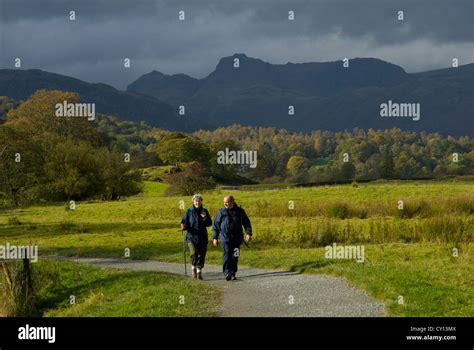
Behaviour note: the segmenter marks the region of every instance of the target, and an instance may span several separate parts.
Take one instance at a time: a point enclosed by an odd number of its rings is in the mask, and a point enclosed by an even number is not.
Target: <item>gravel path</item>
[[[206,265],[203,271],[203,276],[206,282],[213,284],[223,289],[223,297],[221,309],[221,316],[232,317],[280,317],[287,316],[310,317],[363,317],[384,316],[384,304],[370,299],[366,292],[353,288],[343,278],[321,275],[302,274],[280,270],[259,269],[245,266],[239,266],[238,280],[229,282],[224,279],[221,266],[215,265]],[[137,270],[163,272],[184,275],[184,269],[182,264],[153,261],[146,261],[122,259],[96,258],[74,258],[56,257],[62,259],[106,267]],[[191,268],[188,264],[188,276]]]

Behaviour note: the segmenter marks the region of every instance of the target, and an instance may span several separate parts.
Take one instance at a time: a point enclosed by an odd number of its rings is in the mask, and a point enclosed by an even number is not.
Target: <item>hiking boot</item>
[[[203,280],[202,274],[202,270],[198,268],[197,271],[197,279],[202,280]]]
[[[231,274],[227,274],[229,275],[226,275],[226,281],[230,281],[232,278]]]
[[[195,279],[197,278],[197,268],[194,266],[192,266],[192,278]]]

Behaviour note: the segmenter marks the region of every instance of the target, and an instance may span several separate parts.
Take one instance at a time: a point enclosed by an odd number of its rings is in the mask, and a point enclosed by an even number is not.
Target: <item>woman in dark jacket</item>
[[[206,253],[207,252],[208,236],[207,227],[212,226],[212,221],[208,211],[202,205],[203,199],[200,194],[197,194],[192,197],[193,206],[186,211],[181,221],[181,228],[186,230],[186,240],[190,249],[192,268],[192,277],[195,279],[202,279],[202,270],[204,266]]]

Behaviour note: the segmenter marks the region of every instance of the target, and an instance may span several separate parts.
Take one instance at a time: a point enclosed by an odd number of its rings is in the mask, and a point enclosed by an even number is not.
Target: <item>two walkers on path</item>
[[[186,239],[191,254],[192,274],[193,278],[202,279],[202,270],[204,266],[207,249],[208,240],[207,227],[212,226],[212,236],[214,247],[221,243],[223,255],[222,257],[223,267],[223,272],[227,281],[235,280],[238,269],[238,259],[240,255],[240,247],[244,239],[243,233],[243,227],[245,230],[245,240],[249,242],[252,238],[252,229],[250,221],[244,210],[235,203],[234,197],[229,195],[224,197],[224,207],[219,210],[215,218],[213,224],[208,211],[202,205],[203,199],[201,195],[197,194],[192,197],[193,206],[186,211],[181,221],[181,228],[186,231]]]

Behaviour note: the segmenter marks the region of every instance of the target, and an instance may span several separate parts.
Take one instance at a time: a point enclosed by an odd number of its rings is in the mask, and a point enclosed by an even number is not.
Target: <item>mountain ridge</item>
[[[400,66],[375,58],[350,58],[348,68],[343,67],[342,61],[274,64],[239,53],[221,58],[214,70],[201,80],[187,76],[193,82],[187,94],[180,94],[177,88],[186,89],[175,77],[161,73],[162,78],[159,82],[152,77],[144,75],[128,86],[126,90],[150,94],[172,104],[185,106],[187,113],[197,118],[204,118],[213,125],[222,126],[237,123],[259,126],[271,126],[298,131],[304,130],[325,129],[334,131],[358,127],[366,129],[399,127],[405,130],[437,132],[444,134],[460,135],[465,133],[474,134],[474,127],[469,115],[474,113],[474,101],[468,90],[474,86],[474,64],[415,73],[408,73]],[[389,100],[401,103],[420,103],[422,114],[420,121],[411,122],[407,119],[384,119],[380,117],[380,105]],[[294,106],[295,114],[291,119],[287,113],[289,106]],[[239,68],[234,67],[234,59],[239,59]]]
[[[404,130],[435,132],[455,135],[474,135],[474,125],[471,117],[474,113],[474,99],[471,92],[474,82],[474,63],[452,68],[447,68],[408,74],[402,67],[376,58],[350,58],[348,68],[344,68],[341,61],[274,64],[240,53],[220,58],[213,72],[200,79],[181,73],[170,75],[154,70],[139,77],[123,91],[103,83],[89,83],[75,78],[36,69],[27,70],[9,69],[0,69],[0,94],[19,100],[26,100],[35,90],[42,89],[73,91],[80,94],[83,101],[96,101],[98,113],[115,115],[127,120],[138,121],[143,120],[153,126],[174,130],[191,131],[199,129],[210,129],[233,124],[282,128],[294,131],[309,131],[319,129],[338,131],[357,127],[365,129],[384,129],[398,127]],[[416,122],[406,118],[380,118],[380,105],[389,101],[403,103],[420,103],[421,118]],[[179,106],[185,106],[185,116],[177,114]],[[234,68],[234,58],[239,58],[240,67]],[[288,113],[291,105],[294,109],[294,116]]]

